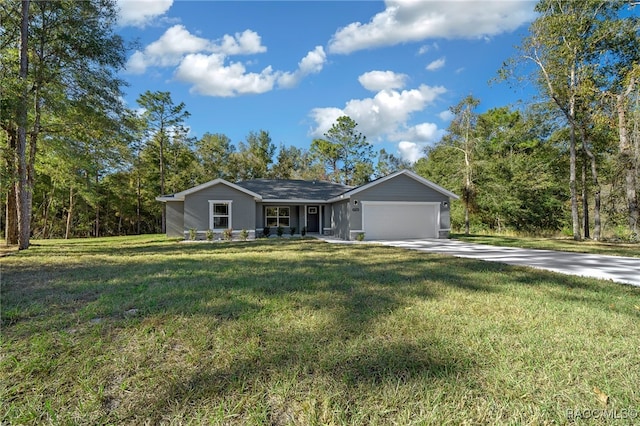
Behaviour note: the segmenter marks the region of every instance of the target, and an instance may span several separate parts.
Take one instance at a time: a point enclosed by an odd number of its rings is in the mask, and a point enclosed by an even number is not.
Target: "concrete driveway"
[[[421,239],[417,240],[391,241],[369,241],[379,244],[421,251],[446,254],[459,257],[469,258],[515,265],[526,266],[572,275],[591,277],[640,286],[640,258],[625,257],[554,251],[546,250],[491,246],[452,240],[440,240]]]

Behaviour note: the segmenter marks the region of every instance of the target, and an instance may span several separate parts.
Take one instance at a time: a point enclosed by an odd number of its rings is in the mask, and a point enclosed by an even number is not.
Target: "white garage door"
[[[422,238],[438,238],[439,203],[417,202],[370,202],[362,201],[363,214],[363,229],[367,240],[379,239],[386,240]]]

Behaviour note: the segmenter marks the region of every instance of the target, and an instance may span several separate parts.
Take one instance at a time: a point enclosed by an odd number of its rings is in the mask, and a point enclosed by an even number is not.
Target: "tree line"
[[[515,57],[508,59],[499,73],[499,78],[521,84],[533,84],[538,90],[536,98],[521,111],[498,108],[479,115],[475,111],[481,101],[469,95],[450,110],[454,116],[446,136],[426,153],[427,158],[416,163],[416,170],[462,193],[462,202],[453,221],[468,233],[472,229],[510,229],[536,232],[562,229],[576,240],[584,238],[602,239],[604,226],[619,238],[638,241],[640,139],[640,19],[635,10],[638,2],[589,0],[573,1],[540,0],[536,6],[537,18],[532,24]]]
[[[480,100],[468,95],[451,108],[452,120],[443,139],[425,149],[424,157],[412,165],[384,149],[377,152],[350,117],[339,117],[323,137],[312,141],[309,149],[274,144],[267,129],[249,131],[244,140],[234,144],[225,134],[212,132],[195,139],[189,135],[187,105],[173,101],[169,92],[145,92],[137,99],[140,114],[122,104],[124,82],[117,75],[124,65],[128,46],[115,32],[116,2],[109,0],[39,2],[8,0],[0,5],[3,28],[0,32],[0,102],[1,190],[2,226],[7,242],[27,249],[31,237],[41,238],[116,235],[162,232],[166,224],[162,204],[155,201],[157,195],[174,193],[218,177],[234,181],[258,178],[289,179],[324,179],[354,186],[402,168],[411,168],[421,175],[461,195],[461,202],[452,205],[452,227],[467,232],[486,230],[536,232],[564,232],[576,239],[587,238],[601,239],[607,229],[626,239],[637,235],[640,150],[640,43],[638,18],[631,10],[632,4],[625,1],[562,2],[542,0],[536,5],[537,16],[514,58],[508,58],[497,77],[518,84],[535,84],[538,96],[520,108],[506,106],[479,113]]]

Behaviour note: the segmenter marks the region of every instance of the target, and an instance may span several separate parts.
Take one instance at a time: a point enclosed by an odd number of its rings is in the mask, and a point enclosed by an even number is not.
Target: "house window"
[[[290,207],[266,207],[266,226],[271,227],[290,227]]]
[[[210,215],[209,228],[212,230],[223,230],[232,228],[231,213],[232,201],[226,200],[209,200],[209,207]]]

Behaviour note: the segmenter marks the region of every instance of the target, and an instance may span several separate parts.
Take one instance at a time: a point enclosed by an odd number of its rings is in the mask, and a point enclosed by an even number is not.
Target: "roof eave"
[[[298,199],[294,198],[278,199],[273,199],[263,198],[261,201],[264,203],[287,203],[310,204],[324,204],[330,202],[325,199]]]
[[[184,201],[184,197],[168,196],[159,196],[155,198],[156,201],[163,202],[171,202]]]

